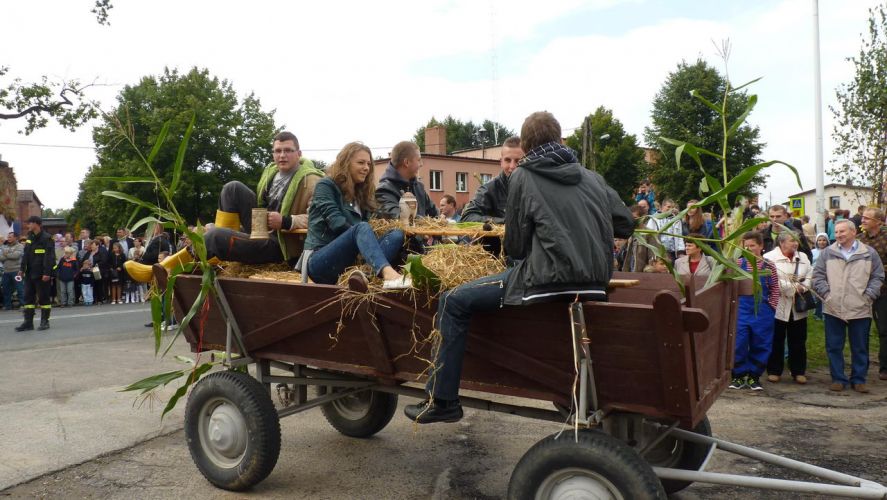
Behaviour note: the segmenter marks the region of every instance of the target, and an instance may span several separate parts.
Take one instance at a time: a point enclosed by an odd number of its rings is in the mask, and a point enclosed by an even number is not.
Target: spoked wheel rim
[[[544,480],[537,491],[536,500],[625,500],[616,486],[603,476],[591,470],[579,468],[566,468],[554,472]]]
[[[227,469],[237,467],[245,456],[248,440],[248,431],[246,421],[239,408],[226,398],[212,398],[205,403],[199,414],[198,429],[201,448],[205,451],[206,455],[217,467]]]
[[[373,397],[372,391],[364,390],[341,398],[331,402],[332,407],[344,417],[350,420],[360,420],[367,416],[370,410]],[[342,389],[332,389],[332,393]]]

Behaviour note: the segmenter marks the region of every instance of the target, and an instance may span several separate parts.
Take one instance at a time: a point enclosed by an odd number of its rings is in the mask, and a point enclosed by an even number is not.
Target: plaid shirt
[[[882,263],[887,263],[887,227],[882,227],[876,236],[867,235],[864,231],[860,233],[857,240],[873,248],[878,254],[881,259]],[[887,291],[887,281],[881,286],[881,295],[884,296]]]
[[[781,292],[778,277],[778,272],[773,262],[771,262],[761,257],[757,259],[757,266],[760,271],[769,270],[770,276],[761,276],[762,285],[766,284],[769,292],[767,296],[762,298],[775,310],[777,309]],[[737,259],[737,264],[746,271],[750,271],[750,262],[743,257]]]

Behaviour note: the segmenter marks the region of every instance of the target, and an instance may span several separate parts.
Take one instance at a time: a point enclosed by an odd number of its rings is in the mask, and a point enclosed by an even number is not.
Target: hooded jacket
[[[600,175],[586,169],[576,162],[563,162],[547,155],[526,160],[510,175],[507,198],[505,247],[507,254],[518,262],[505,283],[504,304],[519,305],[554,300],[580,294],[586,297],[606,298],[606,288],[612,275],[612,249],[614,237],[626,238],[632,235],[635,226],[631,213],[615,192]]]
[[[813,241],[811,252],[812,256],[811,265],[815,265],[818,259],[819,255],[823,249],[819,249],[816,244],[817,240],[821,237],[825,237],[826,241],[830,240],[829,239],[828,234],[824,232],[817,233]]]
[[[507,203],[508,191],[508,178],[503,171],[495,178],[481,186],[477,191],[473,199],[467,204],[463,210],[461,220],[467,222],[484,222],[489,219],[494,223],[501,224],[505,222],[505,208]]]
[[[389,163],[377,186],[375,194],[378,207],[376,212],[376,216],[383,219],[397,219],[400,215],[399,201],[404,192],[411,192],[417,198],[417,216],[438,217],[438,210],[436,206],[431,200],[423,185],[418,179],[406,180],[398,173],[393,164]]]
[[[838,243],[833,244],[821,251],[813,272],[813,289],[823,300],[823,312],[845,321],[872,317],[872,302],[878,298],[884,278],[884,268],[879,256],[875,250],[862,242],[858,242],[858,248],[846,260],[843,256]]]

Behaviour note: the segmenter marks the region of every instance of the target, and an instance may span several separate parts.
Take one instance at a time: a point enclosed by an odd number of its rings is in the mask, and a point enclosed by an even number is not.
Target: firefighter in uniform
[[[54,243],[50,235],[42,230],[42,219],[37,216],[31,216],[27,221],[29,232],[22,259],[21,270],[19,274],[24,281],[24,322],[14,330],[21,332],[34,329],[33,321],[37,307],[41,312],[41,319],[38,330],[49,330],[49,319],[51,310],[50,279],[55,261],[55,250]]]

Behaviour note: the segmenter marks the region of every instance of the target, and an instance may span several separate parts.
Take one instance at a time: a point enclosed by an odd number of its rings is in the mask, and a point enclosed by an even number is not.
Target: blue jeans
[[[474,313],[501,309],[505,293],[504,284],[513,267],[503,272],[467,283],[443,293],[439,300],[436,326],[440,331],[442,337],[440,345],[434,355],[434,366],[426,385],[426,391],[435,398],[446,400],[457,400],[470,321]]]
[[[845,321],[825,313],[825,341],[832,381],[846,385],[850,383],[857,384],[865,383],[869,364],[868,342],[871,325],[871,318],[864,318]],[[845,339],[849,336],[851,355],[851,375],[849,381],[844,371],[844,358],[843,354]]]
[[[81,284],[81,291],[84,302],[84,306],[85,305],[89,306],[93,304],[93,284]]]
[[[378,275],[384,267],[389,266],[391,261],[397,256],[404,244],[404,233],[400,230],[392,230],[377,239],[370,225],[366,222],[360,222],[339,235],[336,239],[312,253],[308,265],[308,275],[315,283],[326,284],[335,284],[342,273],[347,267],[354,265],[358,255],[362,255],[365,261],[372,266],[374,275]]]
[[[13,291],[17,292],[18,299],[20,304],[24,304],[24,281],[15,281],[15,277],[17,276],[18,272],[4,272],[2,276],[2,281],[0,281],[0,286],[2,286],[3,299],[4,303],[4,308],[8,310],[12,309],[12,299]]]

